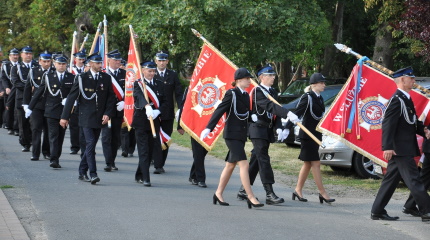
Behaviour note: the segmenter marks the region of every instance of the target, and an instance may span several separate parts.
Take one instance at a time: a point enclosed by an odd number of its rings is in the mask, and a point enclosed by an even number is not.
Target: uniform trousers
[[[423,153],[425,154],[425,158],[421,168],[420,177],[421,182],[424,184],[425,189],[427,189],[427,191],[430,187],[430,153]],[[405,208],[410,209],[417,209],[416,202],[411,194],[410,193],[409,197],[404,205]]]
[[[34,157],[38,157],[40,156],[41,148],[42,150],[42,154],[48,156],[50,155],[50,144],[48,135],[48,125],[47,120],[44,116],[44,110],[38,109],[34,109],[31,114],[30,117],[32,135],[32,156]],[[42,131],[43,133],[43,142],[42,139]],[[59,126],[59,119],[57,123]]]
[[[168,120],[162,120],[161,123],[161,127],[166,134],[170,136],[172,135],[173,129],[174,119],[170,119]],[[160,167],[164,167],[168,154],[169,148],[166,144],[166,149],[162,151],[162,161],[163,159],[162,166]]]
[[[19,130],[19,142],[22,146],[26,147],[30,147],[31,145],[31,129],[30,122],[29,118],[25,118],[25,113],[23,109],[22,108],[18,108],[20,109],[17,109],[17,115]]]
[[[135,150],[136,146],[136,144],[135,129],[131,127],[130,132],[127,127],[125,127],[121,129],[121,146],[122,152],[124,152],[128,154],[133,154]]]
[[[107,125],[102,128],[102,146],[106,164],[108,166],[115,166],[115,161],[117,154],[118,148],[120,144],[121,138],[121,132],[122,118],[114,117],[110,119],[111,123],[110,129]]]
[[[84,154],[86,149],[86,145],[85,136],[83,132],[83,128],[81,127],[79,127],[79,143],[81,152],[80,157],[82,158]]]
[[[14,130],[14,131],[19,129],[18,126],[15,115],[15,106],[14,104],[7,110],[5,110],[4,115],[5,113],[4,119],[5,117],[5,123],[8,129],[10,130]],[[5,95],[4,99],[4,103],[6,107],[6,105],[9,95]]]
[[[82,127],[83,133],[85,137],[85,140],[86,144],[84,153],[81,159],[80,165],[79,168],[79,175],[85,175],[89,169],[91,179],[93,177],[97,177],[97,170],[95,156],[95,148],[101,132],[101,128],[94,128]]]
[[[3,123],[4,124],[6,123],[5,119],[6,121],[5,116],[5,104],[0,104],[0,127],[3,127]],[[5,97],[1,97],[3,98],[0,98],[0,102],[4,102]]]
[[[78,114],[75,110],[70,116],[69,124],[70,140],[70,145],[71,143],[70,150],[73,151],[78,152],[80,149],[80,142],[79,123],[79,112]]]
[[[139,159],[139,163],[136,171],[135,178],[137,180],[141,179],[141,180],[150,182],[149,170],[151,159],[154,159],[154,168],[161,168],[162,154],[161,143],[159,139],[158,129],[156,129],[157,135],[154,139],[150,130],[145,130],[142,128],[135,128],[136,141]]]
[[[411,192],[411,194],[417,203],[420,211],[423,213],[430,213],[430,197],[427,192],[424,186],[419,177],[418,169],[414,160],[412,156],[393,156],[393,158],[388,161],[387,172],[382,181],[381,186],[377,194],[374,202],[372,208],[372,213],[377,214],[382,214],[387,213],[385,207],[388,203],[392,196],[398,184],[402,178],[404,182]]]
[[[249,172],[250,182],[252,186],[254,182],[258,173],[260,174],[260,178],[263,184],[275,184],[273,170],[271,166],[270,159],[268,152],[270,145],[270,141],[263,139],[251,139],[253,146],[249,167]]]
[[[206,178],[204,162],[205,160],[205,156],[207,155],[208,151],[199,143],[193,138],[191,136],[191,142],[193,157],[193,163],[190,172],[190,179],[194,179],[198,182],[205,182]]]
[[[48,127],[49,135],[49,139],[51,154],[51,162],[54,162],[59,163],[59,159],[62,153],[62,148],[64,140],[66,129],[62,127],[59,123],[61,119],[47,118]]]

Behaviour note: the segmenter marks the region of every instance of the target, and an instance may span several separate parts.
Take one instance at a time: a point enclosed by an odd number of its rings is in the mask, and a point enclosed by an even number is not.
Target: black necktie
[[[118,71],[116,69],[114,72],[115,77],[116,76],[117,76]]]
[[[60,83],[62,83],[63,79],[63,74],[60,74]]]
[[[160,76],[163,77],[164,77],[164,72],[160,72]]]
[[[98,73],[96,73],[95,75],[95,79],[97,82],[99,75],[98,77]]]
[[[78,73],[81,73],[82,70],[79,68],[77,68]]]

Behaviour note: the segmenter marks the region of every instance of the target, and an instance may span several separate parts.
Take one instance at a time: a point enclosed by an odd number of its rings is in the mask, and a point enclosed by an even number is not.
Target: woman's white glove
[[[153,119],[157,118],[161,113],[158,109],[156,109],[152,111],[152,113],[153,115],[152,114]]]
[[[283,141],[281,140],[282,138],[282,129],[280,128],[279,127],[276,131],[277,135],[277,140],[279,141]]]
[[[290,111],[289,111],[287,115],[290,121],[294,123],[295,124],[300,121],[297,115]]]
[[[251,117],[251,118],[253,122],[257,122],[258,118],[256,114],[252,114]]]
[[[124,108],[124,101],[121,101],[116,104],[117,108],[116,106],[117,110],[118,111],[122,111]]]
[[[207,128],[203,130],[200,135],[200,140],[202,140],[202,141],[208,136],[211,131],[211,130]]]
[[[289,129],[284,129],[282,132],[281,136],[282,135],[281,143],[282,142],[286,139],[287,139],[288,135],[289,135],[290,131]]]
[[[24,105],[24,103],[22,106],[25,112],[28,108],[28,105]]]
[[[146,114],[148,119],[153,116],[153,111],[152,107],[148,105],[149,106],[145,106]]]
[[[28,106],[25,110],[25,118],[29,118],[32,112],[32,110],[28,109]]]
[[[64,106],[66,104],[67,98],[64,98],[62,101],[62,105]]]

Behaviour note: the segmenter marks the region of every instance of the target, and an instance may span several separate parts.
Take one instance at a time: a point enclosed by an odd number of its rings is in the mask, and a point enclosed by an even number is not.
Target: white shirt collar
[[[314,92],[314,94],[318,97],[321,95],[319,94],[312,90],[312,92]]]
[[[148,83],[152,84],[153,82],[153,80],[149,80],[145,78],[144,78],[146,82],[147,83]]]
[[[259,84],[266,89],[268,91],[270,91],[270,87],[263,84]]]
[[[112,69],[111,67],[109,67],[109,71],[112,73],[113,73],[119,69],[120,68],[116,69]]]
[[[244,92],[247,92],[242,89],[243,88],[238,87],[237,88],[241,91],[242,95]]]
[[[98,72],[94,72],[91,68],[90,70],[92,75],[95,80],[96,74],[98,74]]]
[[[11,61],[12,65],[14,66],[19,62],[15,62]]]
[[[399,90],[406,95],[407,98],[410,99],[410,94],[403,90],[399,88],[397,89]]]
[[[59,79],[61,74],[63,75],[64,78],[65,72],[61,73],[57,71],[56,72]]]
[[[158,73],[161,74],[161,73],[165,74],[166,70],[167,69],[161,70],[157,68]]]

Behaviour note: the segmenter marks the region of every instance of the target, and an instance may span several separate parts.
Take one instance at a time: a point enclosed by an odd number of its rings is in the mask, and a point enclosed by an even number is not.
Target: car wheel
[[[374,164],[371,160],[356,152],[354,152],[353,159],[353,167],[358,176],[365,178],[379,179],[380,177],[375,173],[374,168]]]

